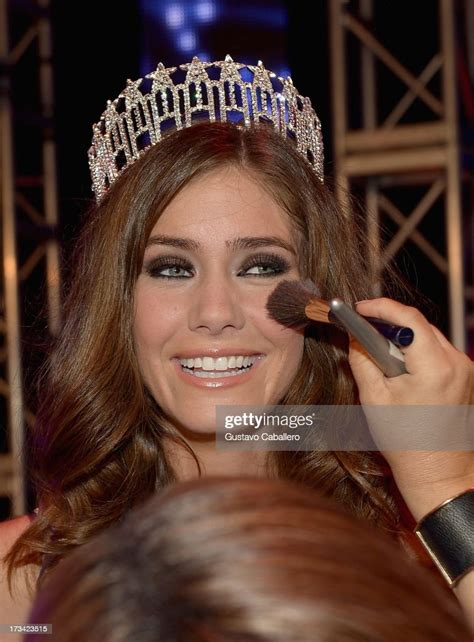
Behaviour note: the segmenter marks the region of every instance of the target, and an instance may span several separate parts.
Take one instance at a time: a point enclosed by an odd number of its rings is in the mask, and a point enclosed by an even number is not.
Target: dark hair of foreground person
[[[281,480],[225,478],[204,478],[170,487],[127,515],[124,520],[66,557],[43,583],[29,621],[52,623],[55,642],[222,642],[466,642],[470,640],[458,603],[422,568],[385,535],[308,488]],[[24,642],[35,642],[41,638],[28,634]]]

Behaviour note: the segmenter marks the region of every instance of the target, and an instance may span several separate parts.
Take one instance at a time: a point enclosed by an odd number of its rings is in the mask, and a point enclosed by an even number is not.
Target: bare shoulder
[[[33,519],[33,515],[24,515],[0,523],[0,624],[17,624],[26,623],[31,603],[31,598],[28,593],[26,579],[28,573],[35,572],[35,569],[29,568],[21,569],[15,574],[13,584],[13,597],[10,593],[7,581],[7,571],[3,558],[23,532],[28,528]],[[7,634],[0,632],[0,642],[6,641],[11,642],[15,640],[15,634]]]
[[[29,526],[34,519],[34,515],[24,515],[0,522],[0,555],[3,557],[17,539]]]

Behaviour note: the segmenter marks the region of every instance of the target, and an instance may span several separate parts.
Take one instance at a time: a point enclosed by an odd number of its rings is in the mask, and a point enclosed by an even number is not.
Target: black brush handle
[[[399,347],[405,347],[411,344],[414,338],[414,332],[411,328],[395,325],[377,318],[364,316],[363,318],[371,324],[377,331],[394,344]],[[329,311],[328,318],[333,323],[338,324],[337,318]]]
[[[411,328],[402,326],[395,325],[377,318],[364,316],[365,319],[386,338],[399,347],[404,347],[409,345],[413,342],[414,336],[414,332]]]

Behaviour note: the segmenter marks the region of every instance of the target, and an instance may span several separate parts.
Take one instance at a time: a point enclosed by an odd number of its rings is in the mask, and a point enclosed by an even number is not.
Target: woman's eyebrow
[[[295,255],[297,254],[292,244],[277,236],[261,236],[257,237],[240,237],[230,240],[225,241],[226,246],[234,251],[242,249],[252,249],[267,246],[278,246]],[[181,237],[177,237],[166,235],[154,235],[149,238],[146,247],[157,245],[167,245],[187,250],[199,250],[201,246],[198,242],[192,239]]]
[[[200,244],[194,240],[181,237],[176,237],[165,235],[156,235],[150,237],[147,242],[146,248],[156,245],[167,245],[187,250],[196,250],[200,248]]]
[[[229,247],[233,250],[258,248],[265,246],[278,246],[296,255],[296,252],[292,244],[277,236],[265,236],[263,237],[243,237],[234,239],[230,241],[226,241],[226,246]]]

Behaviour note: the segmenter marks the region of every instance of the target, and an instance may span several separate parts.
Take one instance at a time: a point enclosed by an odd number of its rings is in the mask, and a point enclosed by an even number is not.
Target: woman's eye
[[[192,267],[187,262],[179,260],[173,259],[171,260],[166,260],[152,261],[144,268],[147,274],[154,278],[160,278],[175,279],[190,278],[192,275]]]
[[[287,272],[291,267],[287,261],[281,257],[274,255],[267,255],[263,256],[256,256],[251,258],[244,266],[241,273],[238,275],[249,276],[255,276],[270,277]]]
[[[179,257],[164,257],[152,260],[145,264],[144,271],[153,278],[172,279],[186,279],[194,276],[194,270],[192,265],[187,261]],[[238,276],[251,277],[272,277],[287,272],[291,267],[287,260],[282,257],[275,255],[255,255],[248,260],[239,271]]]
[[[266,274],[274,274],[276,271],[274,266],[262,264],[262,265],[255,266],[247,270],[247,274],[265,275]]]
[[[188,270],[179,266],[173,266],[175,267],[170,267],[159,270],[158,275],[163,276],[169,278],[176,277],[181,278],[190,276]],[[184,274],[186,272],[189,274]]]

